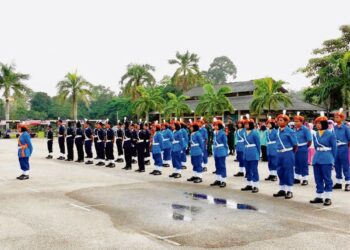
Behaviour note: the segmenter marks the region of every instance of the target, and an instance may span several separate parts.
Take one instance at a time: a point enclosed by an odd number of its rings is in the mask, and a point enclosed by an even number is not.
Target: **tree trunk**
[[[149,112],[146,112],[146,118],[145,118],[148,123],[149,121]]]
[[[6,98],[5,103],[5,120],[9,120],[10,118],[10,105],[9,100],[10,99]],[[6,123],[6,129],[9,129],[9,123]]]
[[[73,120],[76,121],[77,119],[77,101],[75,96],[73,95],[72,101],[73,103]]]

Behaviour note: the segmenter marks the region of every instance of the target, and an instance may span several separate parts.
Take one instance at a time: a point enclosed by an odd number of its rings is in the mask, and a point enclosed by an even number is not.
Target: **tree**
[[[164,109],[164,113],[167,118],[172,116],[172,114],[175,114],[176,117],[180,117],[184,115],[186,113],[191,113],[191,109],[190,108],[185,102],[185,101],[187,98],[187,97],[183,95],[177,96],[174,94],[169,92],[167,93],[169,100],[166,104],[165,108]]]
[[[140,93],[140,97],[134,102],[133,106],[136,114],[139,116],[145,115],[145,119],[149,122],[149,112],[154,111],[161,111],[163,107],[164,103],[164,99],[161,96],[161,92],[159,89],[155,88],[145,88],[141,86],[139,86],[136,90]]]
[[[75,73],[69,73],[66,75],[64,80],[60,81],[57,85],[58,92],[58,96],[62,104],[64,102],[68,99],[66,98],[71,98],[72,104],[72,109],[73,119],[77,121],[78,107],[78,101],[82,101],[88,107],[91,101],[92,94],[91,90],[92,84],[88,82],[81,76],[79,76],[76,71]]]
[[[204,94],[200,97],[199,102],[194,112],[198,115],[202,115],[207,117],[221,115],[226,111],[232,112],[235,110],[234,109],[230,101],[226,95],[232,92],[231,88],[227,86],[220,87],[217,91],[215,91],[214,86],[210,84],[207,84],[203,86],[204,92]]]
[[[3,96],[5,100],[5,119],[8,120],[10,119],[10,98],[12,94],[12,92],[16,96],[20,98],[23,97],[28,89],[26,85],[21,81],[30,79],[28,74],[23,74],[15,71],[15,65],[8,65],[0,63],[0,90],[3,90]]]
[[[199,70],[198,61],[199,63],[199,58],[196,54],[188,52],[181,54],[178,51],[176,54],[176,59],[173,59],[169,60],[169,64],[173,65],[177,65],[178,67],[172,77],[172,80],[175,85],[178,89],[182,89],[185,91],[199,84],[201,75]]]
[[[282,86],[285,83],[282,81],[276,81],[269,77],[264,78],[260,79],[254,81],[255,89],[253,95],[253,100],[250,106],[250,110],[255,113],[261,114],[265,108],[269,111],[267,112],[270,113],[271,109],[278,110],[280,103],[285,107],[292,104],[291,98],[288,94],[281,92]]]
[[[137,88],[140,86],[148,87],[149,86],[154,86],[156,82],[155,78],[154,77],[151,72],[155,72],[155,68],[152,66],[147,64],[143,65],[135,64],[129,64],[127,67],[127,72],[123,75],[121,79],[120,84],[123,85],[122,91],[124,96],[129,97],[133,100],[133,101],[137,99],[140,95]]]
[[[33,95],[33,96],[30,101],[31,110],[33,111],[44,112],[48,113],[49,107],[50,107],[52,103],[52,99],[51,98],[47,93],[43,92],[35,92]]]
[[[203,72],[206,77],[207,78],[215,84],[222,84],[227,82],[229,77],[233,78],[232,79],[232,80],[236,78],[237,70],[236,66],[233,63],[229,58],[225,56],[221,56],[214,59],[212,63],[211,62],[210,67],[207,72]]]

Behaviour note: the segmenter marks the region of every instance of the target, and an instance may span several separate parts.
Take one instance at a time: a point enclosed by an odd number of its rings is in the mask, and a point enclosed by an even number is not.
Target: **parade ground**
[[[239,191],[246,184],[244,178],[231,177],[239,169],[233,156],[228,157],[228,184],[226,188],[210,187],[215,178],[213,158],[210,158],[208,172],[203,175],[203,183],[195,184],[186,181],[192,174],[191,169],[184,170],[182,179],[175,179],[167,177],[173,172],[171,168],[164,169],[162,176],[154,176],[147,173],[153,170],[153,166],[146,166],[146,173],[134,173],[138,165],[133,165],[133,171],[122,170],[123,164],[118,163],[114,169],[56,160],[58,153],[57,139],[54,145],[55,160],[47,160],[46,140],[42,139],[33,139],[34,152],[31,161],[30,179],[26,181],[15,180],[21,174],[17,157],[17,140],[11,140],[0,140],[0,249],[142,249],[192,249],[215,248],[246,249],[348,249],[350,244],[350,193],[336,190],[333,195],[333,205],[329,207],[309,204],[309,200],[314,198],[315,189],[312,171],[309,186],[294,186],[294,199],[273,198],[272,194],[278,190],[278,183],[263,181],[268,174],[266,163],[259,163],[260,179],[260,192],[256,194]]]

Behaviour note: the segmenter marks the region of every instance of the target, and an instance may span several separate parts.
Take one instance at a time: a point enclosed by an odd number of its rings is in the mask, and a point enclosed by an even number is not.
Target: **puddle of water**
[[[175,220],[188,221],[186,222],[191,221],[193,220],[193,216],[197,214],[200,210],[200,207],[193,206],[189,206],[180,204],[173,203],[172,205],[171,203],[172,213],[172,218]]]

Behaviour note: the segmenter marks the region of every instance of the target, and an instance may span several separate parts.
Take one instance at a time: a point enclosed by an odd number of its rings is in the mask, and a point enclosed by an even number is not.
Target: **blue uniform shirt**
[[[195,156],[202,155],[203,153],[203,141],[201,133],[199,131],[195,131],[197,132],[191,134],[191,143],[190,154],[191,156]]]
[[[228,146],[227,137],[224,131],[223,130],[219,130],[214,132],[213,143],[213,149],[214,157],[226,157],[228,154]]]
[[[292,150],[294,146],[297,146],[297,143],[295,133],[291,128],[287,127],[286,127],[282,130],[279,128],[277,131],[277,149],[280,150],[284,150],[282,149],[288,150]]]
[[[174,138],[173,139],[173,134],[169,128],[165,129],[162,133],[163,137],[163,148],[166,149],[172,148],[172,142]]]
[[[273,128],[274,129],[269,129],[267,135],[266,133],[267,141],[267,155],[270,156],[276,156],[277,154],[277,130]]]
[[[208,139],[208,133],[206,128],[205,127],[201,127],[199,130],[199,131],[202,136],[203,142],[203,146],[202,150],[204,151],[206,143],[206,142]]]
[[[184,128],[183,127],[180,131],[182,132],[183,144],[182,143],[183,149],[186,149],[188,146],[189,138],[187,130]]]
[[[343,147],[348,145],[348,142],[350,142],[350,129],[344,124],[342,124],[339,128],[338,125],[336,125],[334,126],[334,130],[338,147]]]
[[[30,157],[32,153],[33,149],[30,136],[27,132],[23,132],[18,139],[18,157],[21,158]]]
[[[337,148],[335,134],[327,130],[326,129],[321,137],[318,131],[314,137],[314,144],[316,152],[313,158],[313,165],[318,164],[334,164],[337,152]]]
[[[156,154],[160,154],[162,152],[164,144],[163,146],[163,139],[162,132],[158,131],[154,134],[153,138],[152,147],[152,153]]]
[[[172,151],[175,152],[181,151],[183,147],[183,134],[181,130],[179,130],[174,132],[174,138],[173,136],[174,140],[172,142]]]
[[[249,134],[245,130],[244,136],[245,148],[244,155],[244,159],[247,161],[258,161],[260,158],[260,137],[258,133],[254,128]]]
[[[236,132],[236,151],[240,152],[244,152],[245,147],[244,138],[245,129],[243,127],[242,129],[238,129]]]
[[[312,141],[311,133],[309,129],[302,125],[300,129],[295,128],[295,133],[298,146],[298,151],[306,151],[308,150],[307,143]]]

